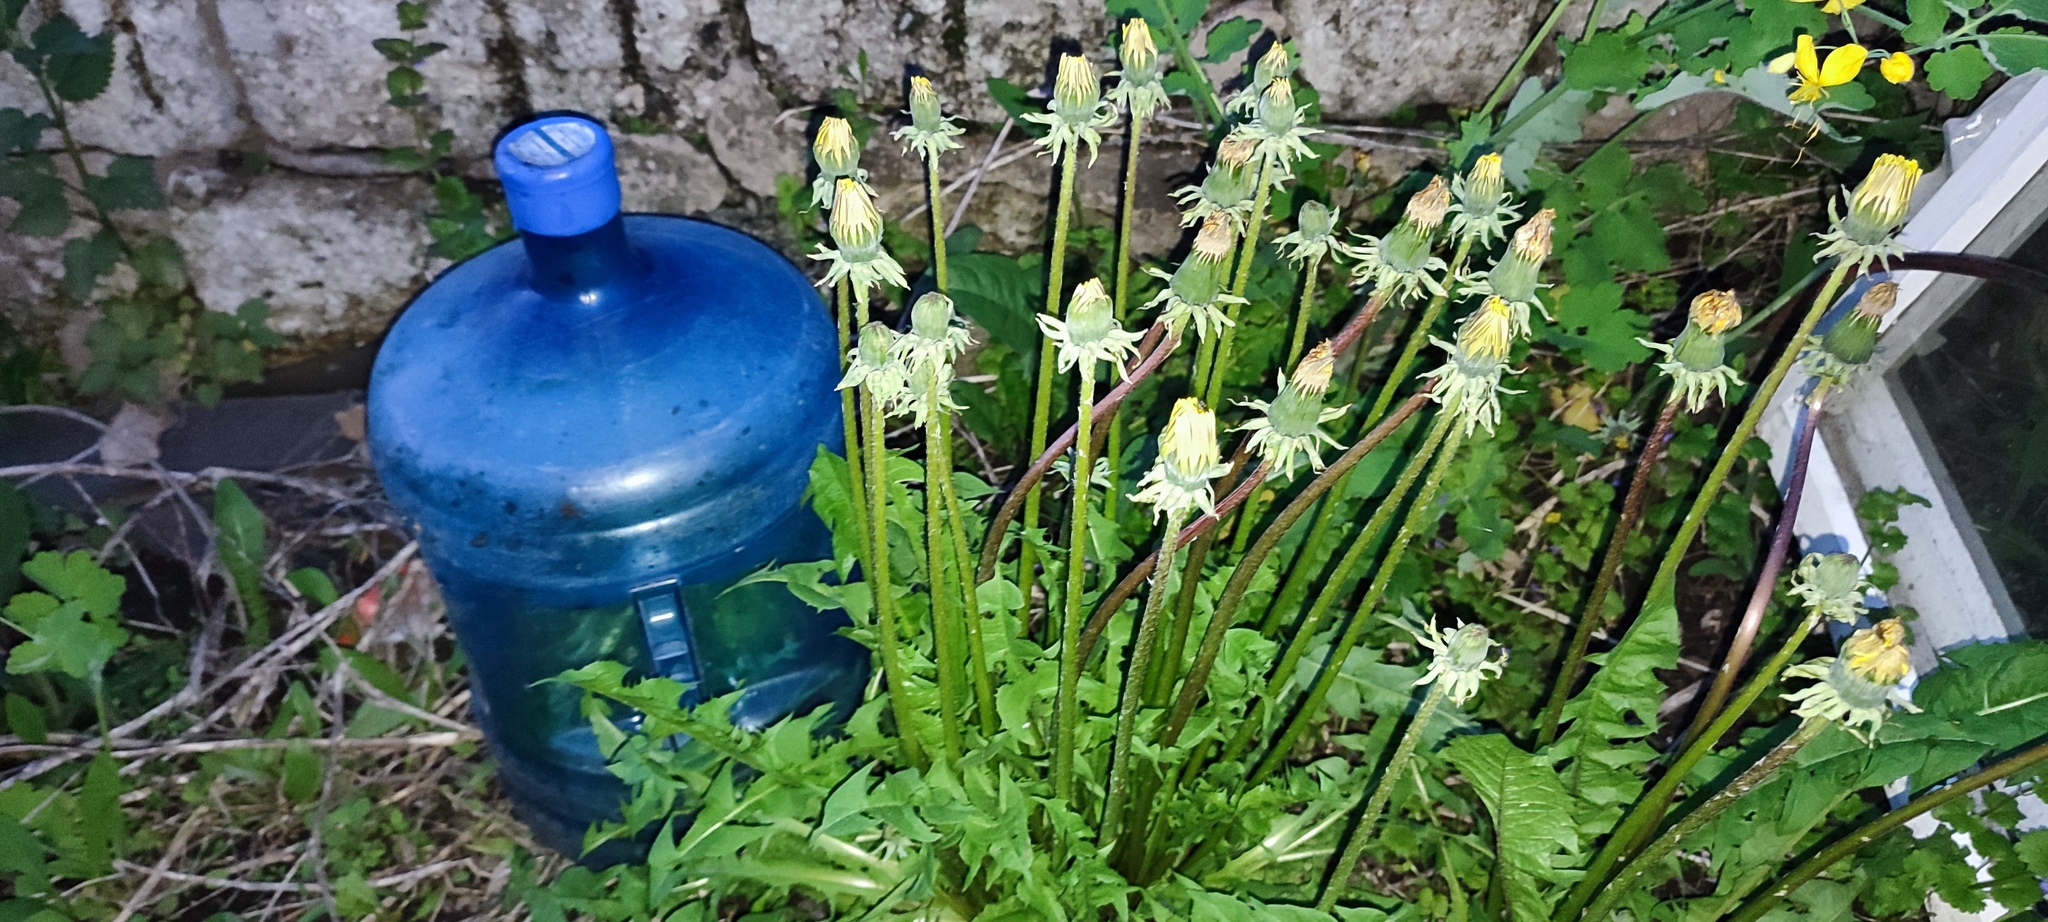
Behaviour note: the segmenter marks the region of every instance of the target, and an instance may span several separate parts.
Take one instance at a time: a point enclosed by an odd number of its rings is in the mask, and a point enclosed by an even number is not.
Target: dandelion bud
[[[1469,358],[1501,362],[1506,360],[1513,343],[1515,325],[1512,307],[1499,296],[1487,297],[1481,308],[1469,316],[1460,327],[1457,339],[1458,348]]]
[[[1067,326],[1074,341],[1092,343],[1100,339],[1116,326],[1113,303],[1100,279],[1090,278],[1078,285],[1069,300]]]
[[[1718,336],[1742,321],[1742,309],[1732,290],[1710,290],[1695,297],[1690,306],[1690,320],[1705,333]]]
[[[1226,215],[1212,213],[1203,223],[1194,240],[1192,251],[1196,258],[1211,262],[1219,262],[1227,258],[1236,246],[1236,232]]]
[[[1855,633],[1843,644],[1841,658],[1848,670],[1857,677],[1879,686],[1894,686],[1903,681],[1910,671],[1910,654],[1905,644],[1907,633],[1899,619],[1887,619]]]
[[[926,76],[920,75],[911,77],[909,96],[910,110],[914,126],[923,131],[932,132],[944,130],[941,102],[933,84]]]
[[[1871,285],[1865,292],[1854,309],[1856,313],[1880,319],[1891,311],[1896,306],[1898,287],[1897,282],[1883,281]]]
[[[850,178],[840,178],[835,189],[835,204],[830,216],[829,229],[835,242],[843,251],[856,258],[878,252],[883,231],[883,220],[862,184]]]
[[[912,331],[918,336],[928,340],[944,340],[953,335],[954,305],[950,297],[938,292],[929,292],[920,297],[912,306]]]
[[[1466,175],[1466,209],[1475,212],[1483,212],[1497,207],[1498,200],[1504,190],[1504,180],[1502,170],[1502,158],[1499,154],[1489,153],[1478,158]]]
[[[1816,590],[1834,597],[1855,596],[1861,598],[1861,563],[1855,556],[1844,553],[1823,555],[1813,568],[1812,584]]]
[[[1449,207],[1449,188],[1441,177],[1434,177],[1427,186],[1410,199],[1405,209],[1404,220],[1414,226],[1425,235],[1431,234],[1442,224]]]
[[[1892,84],[1902,84],[1913,79],[1917,68],[1912,57],[1904,52],[1895,52],[1885,58],[1879,65],[1879,71],[1882,77]]]
[[[1333,374],[1335,358],[1330,342],[1324,341],[1310,350],[1298,363],[1290,386],[1300,389],[1304,393],[1320,397],[1327,393]]]
[[[1552,241],[1555,209],[1546,208],[1539,211],[1515,233],[1511,245],[1512,252],[1517,256],[1539,265],[1547,260],[1552,251]]]
[[[870,367],[879,368],[888,364],[891,357],[891,349],[897,334],[886,325],[878,321],[871,321],[860,329],[857,347],[858,358],[860,362]]]
[[[1068,54],[1062,56],[1058,66],[1054,89],[1054,110],[1066,118],[1084,120],[1091,116],[1101,98],[1101,86],[1092,65],[1084,56]]]
[[[1175,403],[1164,431],[1160,438],[1160,458],[1170,470],[1184,482],[1206,481],[1220,462],[1214,413],[1204,407],[1196,397],[1183,397]]]
[[[1445,655],[1448,661],[1448,669],[1454,672],[1471,672],[1477,670],[1487,659],[1493,645],[1488,631],[1483,625],[1473,623],[1463,625],[1451,635]]]
[[[1282,43],[1276,41],[1268,49],[1255,66],[1254,87],[1263,89],[1275,81],[1291,77],[1295,67],[1294,61]]]
[[[1880,242],[1904,221],[1909,203],[1921,174],[1921,167],[1915,160],[1892,154],[1886,154],[1879,157],[1868,174],[1850,196],[1848,216],[1842,221],[1842,231],[1856,243],[1871,244]]]
[[[1124,79],[1146,80],[1155,76],[1155,69],[1158,63],[1158,52],[1147,23],[1141,18],[1133,18],[1123,24],[1119,54]]]
[[[1336,216],[1332,210],[1319,202],[1309,201],[1303,205],[1297,217],[1297,228],[1302,237],[1309,240],[1318,240],[1332,236],[1335,230]]]
[[[1834,324],[1822,338],[1822,345],[1829,356],[1846,365],[1855,366],[1867,363],[1874,353],[1877,338],[1882,319],[1896,304],[1897,284],[1890,282],[1881,282],[1872,285],[1866,290],[1851,313]]]
[[[1270,82],[1261,94],[1256,111],[1256,116],[1263,129],[1270,135],[1279,135],[1293,130],[1298,120],[1299,111],[1293,101],[1293,89],[1291,80],[1283,77]]]
[[[857,173],[860,150],[849,123],[843,118],[834,116],[823,119],[814,140],[812,151],[814,158],[823,174],[834,179],[853,176]]]
[[[1249,164],[1256,151],[1256,141],[1243,135],[1234,134],[1222,141],[1217,154],[1217,163],[1235,169],[1240,169]]]

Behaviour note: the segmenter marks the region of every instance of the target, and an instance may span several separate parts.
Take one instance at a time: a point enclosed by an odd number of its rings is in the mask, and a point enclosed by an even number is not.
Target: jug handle
[[[695,703],[697,683],[700,677],[687,609],[680,599],[677,580],[668,580],[634,590],[632,598],[644,630],[653,673],[691,686],[685,697],[685,703]]]

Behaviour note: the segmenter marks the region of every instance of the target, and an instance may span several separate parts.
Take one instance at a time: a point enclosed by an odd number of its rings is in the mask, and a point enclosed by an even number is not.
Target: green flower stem
[[[1493,91],[1479,110],[1479,114],[1487,115],[1507,99],[1517,85],[1524,70],[1557,25],[1574,0],[1558,0],[1551,12],[1531,37],[1513,64],[1503,75]],[[1506,133],[1497,132],[1496,136]]]
[[[1356,537],[1321,590],[1274,667],[1262,695],[1251,704],[1245,720],[1224,752],[1224,759],[1235,759],[1247,750],[1267,706],[1278,699],[1292,681],[1296,666],[1306,653],[1357,565],[1378,541],[1418,479],[1431,463],[1449,428],[1441,420],[1450,418],[1447,413],[1430,431],[1415,455],[1411,458],[1391,490]]]
[[[1166,648],[1153,662],[1147,685],[1147,704],[1156,707],[1163,707],[1172,701],[1174,685],[1179,679],[1178,670],[1184,656],[1192,622],[1192,614],[1202,571],[1215,539],[1216,529],[1212,527],[1202,532],[1189,549],[1185,571],[1195,577],[1183,580],[1170,612],[1171,628],[1161,637]]]
[[[1348,888],[1351,875],[1361,856],[1379,817],[1384,810],[1394,789],[1404,778],[1404,771],[1429,723],[1446,694],[1446,682],[1440,679],[1433,682],[1365,805],[1364,810],[1338,855],[1329,868],[1316,907],[1319,912],[1328,913],[1333,911],[1340,895]]]
[[[876,629],[880,636],[881,655],[891,707],[906,756],[915,766],[927,763],[913,718],[915,713],[909,701],[908,679],[901,661],[899,632],[887,558],[877,556],[874,566],[865,571],[877,616]],[[871,388],[862,385],[864,436],[862,441],[868,469],[878,471],[883,470],[884,461],[883,432],[885,426],[881,402]],[[886,485],[877,477],[866,485],[871,547],[886,552],[887,545]]]
[[[1255,491],[1240,512],[1234,524],[1230,552],[1232,557],[1241,557],[1267,501],[1273,494],[1269,491]]]
[[[1322,549],[1335,522],[1343,497],[1350,495],[1348,481],[1345,488],[1325,502],[1297,550],[1295,559],[1261,622],[1260,630],[1270,637],[1285,616],[1296,609],[1309,584],[1320,573],[1324,559]],[[1427,343],[1429,332],[1446,308],[1448,297],[1448,293],[1434,296],[1407,340],[1370,410],[1363,418],[1363,425],[1370,426],[1377,423],[1392,404],[1395,396],[1423,346]],[[1473,237],[1464,235],[1456,249],[1445,276],[1446,284],[1454,282],[1467,260]],[[1364,367],[1362,352],[1355,362],[1355,371]]]
[[[1820,616],[1810,611],[1774,655],[1739,693],[1728,708],[1669,765],[1662,776],[1636,803],[1588,866],[1584,876],[1552,917],[1557,922],[1573,921],[1610,881],[1622,858],[1661,823],[1669,803],[1689,774],[1769,687],[1796,654],[1803,641],[1819,624]]]
[[[927,199],[927,210],[930,223],[930,233],[933,256],[933,272],[936,289],[943,294],[949,292],[948,257],[945,244],[944,231],[945,226],[942,215],[943,198],[937,155],[926,158]]]
[[[848,495],[851,499],[852,516],[858,535],[856,552],[864,573],[871,571],[876,559],[868,526],[868,514],[865,501],[866,491],[862,459],[863,450],[858,418],[856,388],[840,390],[845,455],[848,473]],[[836,286],[839,355],[842,374],[850,361],[852,346],[852,312],[849,285],[843,278]]]
[[[1807,398],[1790,464],[1779,515],[1755,585],[1714,680],[1700,702],[1692,722],[1678,744],[1702,731],[1720,709],[1747,659],[1764,615],[1777,591],[1779,576],[1790,554],[1797,514],[1802,499],[1815,436],[1820,424],[1829,383],[1822,378]]]
[[[1429,340],[1430,332],[1447,307],[1450,285],[1454,283],[1466,262],[1473,242],[1473,236],[1468,234],[1461,236],[1445,275],[1445,292],[1433,296],[1425,308],[1416,326],[1405,342],[1403,349],[1389,373],[1364,421],[1369,425],[1380,417],[1392,403],[1395,395],[1404,383],[1408,372]]]
[[[1177,555],[1169,546],[1185,521],[1186,513],[1174,508],[1167,513],[1161,553],[1166,554],[1164,567],[1154,573],[1142,615],[1137,627],[1133,656],[1125,671],[1103,823],[1102,841],[1115,841],[1128,794],[1130,751],[1138,712],[1145,696],[1145,681],[1151,662],[1167,587],[1176,572]]]
[[[954,608],[954,587],[949,585],[946,572],[945,505],[940,456],[940,433],[950,425],[950,415],[938,412],[940,392],[937,374],[930,377],[925,398],[934,411],[928,414],[925,435],[926,466],[925,479],[925,543],[927,555],[928,591],[937,672],[942,738],[947,760],[957,765],[964,751],[959,715],[963,680],[961,674],[961,652],[957,647],[961,626]]]
[[[1180,28],[1165,0],[1146,0],[1142,16],[1167,36],[1180,72],[1194,76],[1198,92],[1192,95],[1200,105],[1206,124],[1219,124],[1222,119],[1222,107],[1212,82],[1190,49],[1187,35]]]
[[[1090,431],[1094,385],[1092,370],[1083,367],[1080,377],[1080,398],[1078,402],[1076,457],[1071,489],[1073,497],[1066,569],[1066,589],[1062,600],[1064,614],[1060,621],[1060,681],[1056,710],[1056,735],[1054,773],[1056,794],[1070,804],[1076,803],[1073,761],[1079,718],[1078,688],[1082,661],[1079,655],[1088,517],[1092,457]]]
[[[1412,397],[1395,413],[1351,447],[1309,485],[1266,527],[1237,564],[1191,668],[1182,696],[1161,736],[1161,746],[1176,743],[1194,706],[1191,695],[1199,693],[1207,678],[1238,603],[1252,579],[1284,535],[1314,501],[1428,401],[1427,391]],[[1105,623],[1122,599],[1105,597],[1094,620]]]
[[[1045,313],[1056,318],[1063,316],[1061,295],[1076,173],[1077,151],[1069,149],[1062,158],[1049,262]],[[1056,376],[1055,354],[1057,346],[1043,332],[1039,345],[1039,361],[1028,457],[1037,458],[1045,452],[1051,415],[1051,398]],[[1020,624],[1028,624],[1035,565],[1034,547],[1027,539],[1020,546],[1018,587],[1022,590],[1023,603],[1018,615]],[[1034,483],[1026,495],[1021,523],[1027,531],[1039,527],[1041,520],[1042,487]]]
[[[978,594],[972,578],[973,558],[969,549],[963,509],[953,480],[952,463],[952,421],[950,417],[940,429],[939,451],[936,462],[928,458],[927,465],[937,464],[940,470],[939,479],[950,527],[953,554],[962,601],[962,610],[968,644],[970,675],[975,691],[979,723],[985,736],[993,737],[998,730],[992,677],[987,665]]]
[[[1662,458],[1667,438],[1676,416],[1684,404],[1683,394],[1674,391],[1668,398],[1643,447],[1617,523],[1606,548],[1580,615],[1541,718],[1538,745],[1547,746],[1556,740],[1563,708],[1575,686],[1596,627],[1604,622],[1604,606],[1626,550],[1645,509],[1651,474]]]
[[[1402,523],[1393,536],[1365,596],[1353,614],[1350,623],[1333,645],[1316,681],[1287,727],[1282,730],[1249,779],[1253,785],[1267,778],[1282,765],[1297,741],[1313,726],[1322,723],[1322,707],[1344,661],[1360,641],[1410,542],[1444,513],[1433,503],[1442,481],[1464,438],[1462,427],[1454,422],[1458,414],[1447,412],[1440,415],[1434,427],[1449,429],[1435,458]]]
[[[1271,173],[1271,164],[1262,159],[1257,176],[1253,210],[1247,222],[1247,228],[1240,245],[1235,275],[1229,293],[1241,298],[1247,289],[1252,268],[1268,207],[1271,188],[1268,178]],[[1206,390],[1205,404],[1213,408],[1220,404],[1227,375],[1233,360],[1232,350],[1238,322],[1245,303],[1232,303],[1226,313],[1231,322],[1222,329]]]
[[[1320,267],[1320,255],[1311,255],[1305,263],[1301,292],[1298,301],[1290,344],[1284,367],[1291,370],[1295,368],[1304,350],[1308,326],[1316,294]]]
[[[1654,605],[1671,596],[1679,567],[1733,468],[1742,455],[1741,449],[1754,434],[1763,414],[1812,333],[1815,326],[1827,310],[1848,273],[1847,265],[1838,265],[1829,276],[1793,334],[1787,347],[1748,400],[1748,407],[1673,536],[1670,546],[1651,583],[1644,606]]]
[[[1916,798],[1898,809],[1884,814],[1843,835],[1830,845],[1782,876],[1740,908],[1728,922],[1755,922],[1781,905],[1789,895],[1859,850],[1912,820],[2048,759],[2048,741],[2018,753],[1979,772]]]
[[[1767,781],[1802,748],[1833,722],[1819,717],[1809,717],[1802,722],[1794,733],[1636,855],[1622,868],[1611,885],[1605,887],[1587,912],[1587,919],[1605,919],[1610,917],[1622,899],[1632,892],[1644,874],[1659,863],[1687,838],[1704,827],[1742,797]]]
[[[1142,136],[1142,121],[1127,112],[1128,126],[1118,236],[1115,247],[1114,286],[1114,316],[1121,326],[1127,319],[1131,288],[1130,279],[1132,263],[1131,250],[1140,144]],[[1123,418],[1119,415],[1109,419],[1107,457],[1110,463],[1110,485],[1104,498],[1105,514],[1112,522],[1118,519],[1118,507],[1122,500],[1121,479],[1123,455]]]

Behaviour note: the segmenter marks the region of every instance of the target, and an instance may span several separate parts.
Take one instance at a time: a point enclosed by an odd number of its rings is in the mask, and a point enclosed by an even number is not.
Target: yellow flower
[[[883,229],[883,220],[863,186],[853,179],[843,178],[838,181],[835,193],[835,205],[830,216],[829,229],[834,240],[842,249],[859,252],[871,249],[879,245]]]
[[[1740,322],[1742,318],[1742,309],[1732,290],[1710,290],[1695,297],[1690,308],[1690,318],[1703,332],[1714,335],[1723,333]]]
[[[1078,110],[1090,110],[1100,98],[1100,85],[1092,65],[1086,58],[1078,55],[1066,54],[1061,57],[1056,74],[1054,93],[1056,101],[1065,106]]]
[[[1459,331],[1458,344],[1469,357],[1505,361],[1512,345],[1515,327],[1512,306],[1499,297],[1489,297],[1478,311],[1469,316]]]
[[[1196,398],[1184,397],[1175,403],[1160,441],[1160,458],[1186,481],[1213,476],[1210,472],[1220,464],[1220,454],[1216,434],[1215,415]]]
[[[1894,154],[1886,154],[1879,157],[1866,177],[1849,199],[1851,215],[1888,229],[1896,226],[1904,220],[1909,203],[1921,174],[1921,167],[1915,160]]]
[[[1902,84],[1912,79],[1916,72],[1916,66],[1912,57],[1903,52],[1894,52],[1883,60],[1879,66],[1879,73],[1892,84]]]
[[[847,119],[834,116],[825,118],[821,123],[814,139],[813,155],[821,169],[836,176],[852,175],[858,161],[859,150]]]
[[[1810,3],[1815,2],[1823,2],[1822,12],[1829,14],[1840,14],[1864,4],[1865,0],[1794,0],[1794,2]]]
[[[1797,40],[1792,63],[1798,74],[1798,84],[1789,96],[1792,103],[1814,103],[1826,98],[1828,88],[1848,83],[1857,76],[1868,55],[1864,47],[1854,43],[1833,49],[1824,61],[1819,58],[1811,35],[1801,34]],[[1779,62],[1773,61],[1773,70]]]
[[[1859,677],[1880,686],[1891,686],[1903,681],[1910,669],[1910,653],[1905,645],[1906,630],[1898,619],[1886,619],[1869,628],[1855,632],[1843,645],[1842,658],[1847,669]]]
[[[1490,201],[1498,198],[1504,188],[1501,154],[1489,153],[1478,158],[1465,178],[1471,197],[1476,201]]]
[[[1121,64],[1128,71],[1150,72],[1157,62],[1157,50],[1148,25],[1142,18],[1133,18],[1122,26],[1122,42],[1119,51]]]

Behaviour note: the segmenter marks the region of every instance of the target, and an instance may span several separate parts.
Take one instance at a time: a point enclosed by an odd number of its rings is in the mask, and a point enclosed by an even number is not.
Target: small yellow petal
[[[1788,52],[1771,60],[1766,68],[1773,74],[1785,74],[1791,71],[1795,62],[1795,53]]]
[[[1912,79],[1916,72],[1916,66],[1912,57],[1903,52],[1895,52],[1884,59],[1879,66],[1880,74],[1891,84],[1902,84]]]
[[[1820,72],[1819,62],[1812,35],[1802,34],[1797,37],[1794,55],[1795,67],[1800,75],[1810,81],[1818,81]]]
[[[1818,82],[1824,86],[1834,86],[1844,84],[1855,78],[1867,59],[1869,53],[1862,45],[1850,44],[1835,49],[1829,54],[1821,66]]]
[[[1841,14],[1863,4],[1864,0],[1828,0],[1822,8],[1823,13],[1832,14]]]

